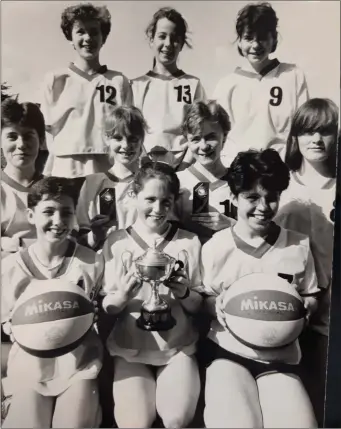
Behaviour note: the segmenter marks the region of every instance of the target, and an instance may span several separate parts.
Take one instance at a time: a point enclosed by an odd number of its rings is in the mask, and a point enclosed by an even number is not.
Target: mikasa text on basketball
[[[40,300],[37,305],[35,302],[31,305],[27,305],[25,308],[25,316],[31,316],[34,314],[38,314],[52,311],[72,309],[78,309],[79,305],[78,301],[68,301],[70,300],[62,301],[54,301],[46,303]]]

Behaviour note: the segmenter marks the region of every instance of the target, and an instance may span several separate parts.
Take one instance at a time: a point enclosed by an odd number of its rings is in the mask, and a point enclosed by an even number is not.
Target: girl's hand
[[[15,341],[14,336],[13,336],[11,328],[11,321],[8,321],[2,324],[3,330],[4,333],[10,337],[10,340],[13,344]]]
[[[19,238],[15,237],[2,237],[1,240],[1,250],[5,252],[12,253],[16,252],[20,249],[21,245],[21,241]]]
[[[224,329],[227,329],[227,325],[225,315],[223,303],[224,294],[224,290],[223,292],[219,294],[216,298],[216,303],[215,307],[217,318],[217,319],[221,325]]]
[[[114,225],[116,224],[116,220],[110,219],[110,217],[106,215],[104,215],[98,214],[91,219],[90,224],[91,230],[96,240],[99,241],[105,240],[107,233],[108,229],[109,229]]]
[[[317,310],[318,304],[318,300],[314,297],[303,297],[304,305],[304,306],[306,310],[306,316],[305,316],[307,324],[308,324],[311,317],[313,313]]]
[[[165,282],[164,280],[164,285],[168,287],[173,293],[176,298],[180,298],[184,297],[187,292],[188,288],[189,290],[190,285],[187,273],[185,269],[181,269],[174,271],[174,272]]]
[[[217,231],[233,226],[236,222],[234,219],[230,218],[223,214],[218,212],[209,212],[211,213],[206,213],[194,214],[191,216],[191,220],[200,224],[212,230]]]

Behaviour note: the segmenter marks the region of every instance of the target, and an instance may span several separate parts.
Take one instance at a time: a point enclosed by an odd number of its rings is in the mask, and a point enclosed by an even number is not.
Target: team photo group
[[[145,428],[154,427],[177,428],[323,428],[331,293],[336,186],[336,153],[339,137],[339,107],[331,98],[314,96],[304,70],[293,63],[282,62],[275,56],[281,37],[276,2],[243,3],[234,17],[235,49],[241,62],[214,84],[212,95],[198,77],[183,71],[178,57],[191,46],[190,23],[179,8],[156,5],[144,29],[150,52],[150,71],[136,78],[101,63],[101,50],[112,33],[112,11],[120,4],[70,2],[58,18],[65,45],[73,52],[74,61],[48,73],[41,80],[40,99],[25,100],[14,94],[1,98],[1,138],[2,160],[1,183],[1,419],[3,428]]]

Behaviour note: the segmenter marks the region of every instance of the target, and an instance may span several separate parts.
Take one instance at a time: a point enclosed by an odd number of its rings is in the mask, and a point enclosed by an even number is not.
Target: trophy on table
[[[151,293],[149,298],[142,304],[140,317],[136,320],[137,326],[141,329],[151,331],[163,331],[172,329],[176,325],[176,321],[171,313],[171,309],[168,303],[159,296],[159,287],[161,283],[167,280],[180,269],[187,267],[188,261],[188,253],[183,249],[178,256],[178,260],[158,250],[155,248],[148,248],[144,254],[133,261],[136,269],[136,274],[139,279],[150,284],[151,288]],[[127,251],[124,253],[131,253]]]

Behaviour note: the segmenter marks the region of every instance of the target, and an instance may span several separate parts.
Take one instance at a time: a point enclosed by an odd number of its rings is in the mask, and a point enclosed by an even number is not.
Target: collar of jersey
[[[271,222],[268,233],[264,240],[264,242],[257,247],[254,247],[247,243],[238,236],[235,232],[233,227],[231,227],[231,231],[236,247],[240,250],[258,259],[260,259],[277,241],[281,231],[281,229],[278,225],[273,222]]]
[[[258,73],[247,70],[242,69],[241,67],[237,67],[235,71],[236,74],[255,79],[260,80],[277,67],[280,63],[278,59],[276,59],[278,58],[274,59],[265,67]]]
[[[3,182],[10,186],[14,189],[21,192],[29,192],[32,185],[43,177],[41,174],[36,174],[34,175],[32,181],[28,184],[27,188],[14,180],[10,177],[3,171],[1,173],[1,178]]]
[[[336,179],[334,178],[330,178],[330,179],[326,181],[326,183],[319,189],[325,190],[333,188],[334,185],[335,187]],[[291,174],[292,178],[299,184],[306,187],[307,185],[302,182],[299,177],[296,171],[292,171]]]
[[[180,70],[176,71],[172,76],[167,76],[159,74],[151,70],[145,75],[162,80],[166,80],[166,81],[175,79],[180,77],[184,75],[185,74],[184,71]]]
[[[70,63],[69,68],[71,70],[75,73],[87,80],[90,81],[91,81],[96,78],[99,74],[103,74],[107,72],[107,66],[105,65],[100,66],[98,70],[93,74],[91,74],[91,75],[83,71],[77,67],[74,63]]]
[[[158,250],[162,250],[168,245],[171,240],[168,240],[167,236],[169,235],[171,231],[174,227],[170,222],[167,229],[162,235],[158,234],[154,236],[154,242],[152,241],[150,236],[146,230],[145,226],[140,219],[137,219],[130,229],[133,229],[135,233],[133,237],[129,232],[130,238],[140,247],[145,250],[150,247],[151,249],[155,243]],[[171,237],[173,238],[175,234]],[[162,249],[159,248],[162,247]]]
[[[223,177],[217,178],[210,173],[205,167],[198,162],[194,163],[196,164],[191,165],[188,169],[196,178],[203,182],[208,182],[210,187],[212,191],[222,186],[227,186],[226,179],[226,173]]]

